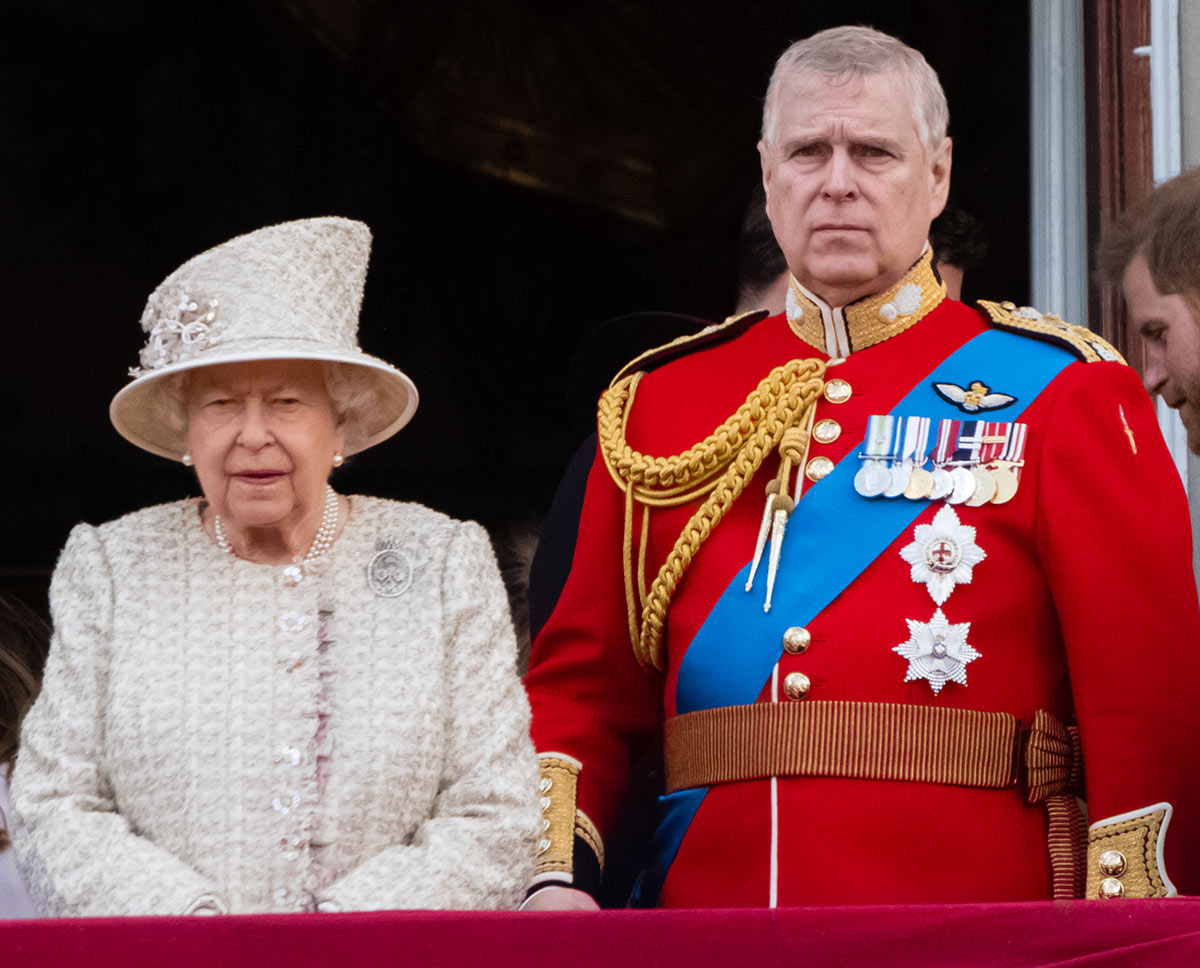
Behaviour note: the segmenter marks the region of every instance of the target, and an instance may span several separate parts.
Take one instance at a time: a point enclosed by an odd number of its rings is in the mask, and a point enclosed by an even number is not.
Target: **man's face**
[[[1187,432],[1189,449],[1200,455],[1200,321],[1191,301],[1179,294],[1163,295],[1158,291],[1144,257],[1139,253],[1131,260],[1124,274],[1123,287],[1130,321],[1140,336],[1145,355],[1144,383],[1150,394],[1160,394],[1168,405],[1178,410]]]
[[[793,276],[802,284],[834,305],[842,305],[892,287],[921,255],[932,219],[943,209],[948,191],[951,155],[949,138],[931,153],[919,135],[906,82],[895,72],[845,80],[807,72],[796,75],[777,93],[771,142],[759,142],[768,215]]]

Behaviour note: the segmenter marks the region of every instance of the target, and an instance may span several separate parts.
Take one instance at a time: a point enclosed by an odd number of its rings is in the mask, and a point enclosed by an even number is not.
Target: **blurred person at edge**
[[[17,756],[20,723],[38,691],[38,681],[32,666],[44,660],[47,632],[42,620],[0,596],[0,919],[33,917],[35,913],[17,867],[9,826],[12,811],[8,782]]]
[[[1178,410],[1187,432],[1189,450],[1200,455],[1200,167],[1195,167],[1160,185],[1143,204],[1110,227],[1101,240],[1099,264],[1102,276],[1120,287],[1126,303],[1130,323],[1142,342],[1145,358],[1143,383],[1150,394],[1161,395],[1169,406]]]
[[[946,287],[947,298],[961,301],[965,274],[970,269],[981,263],[987,251],[986,233],[978,220],[963,210],[949,204],[931,223],[929,240],[934,253],[936,268]]]
[[[632,760],[661,736],[666,794],[652,853],[633,897],[639,906],[722,907],[1172,896],[1200,888],[1200,776],[1196,775],[1200,628],[1185,498],[1144,389],[1113,348],[1088,330],[1009,302],[957,303],[935,271],[928,233],[950,190],[949,112],[938,78],[918,51],[870,28],[838,27],[793,44],[778,61],[767,94],[760,151],[768,214],[791,273],[783,314],[745,317],[642,356],[617,374],[598,407],[598,436],[568,578],[534,644],[527,678],[544,786],[545,824],[526,908],[591,908]],[[1155,653],[1130,676],[1130,642],[1153,641]],[[1153,534],[1154,562],[1134,553]]]
[[[360,350],[356,335],[371,238],[364,223],[321,217],[267,227],[224,243],[186,262],[154,290],[141,321],[149,339],[131,381],[115,396],[109,412],[117,430],[136,446],[194,468],[203,497],[147,508],[98,527],[78,525],[60,556],[51,585],[52,638],[42,692],[26,718],[13,786],[15,846],[34,903],[42,914],[82,916],[337,911],[408,908],[504,908],[520,899],[537,818],[536,767],[528,736],[529,709],[515,669],[515,644],[504,590],[485,531],[414,504],[337,493],[327,480],[344,459],[390,437],[411,418],[417,390],[404,373]]]

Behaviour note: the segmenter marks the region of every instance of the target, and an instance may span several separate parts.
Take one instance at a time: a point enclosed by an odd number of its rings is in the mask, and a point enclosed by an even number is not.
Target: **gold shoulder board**
[[[1095,362],[1100,361],[1126,363],[1125,359],[1111,344],[1095,333],[1085,327],[1067,323],[1055,315],[1042,313],[1031,307],[1018,307],[1012,302],[995,302],[978,299],[977,304],[987,314],[990,324],[1003,330],[1054,343],[1068,350],[1085,362]]]
[[[722,323],[710,325],[695,333],[676,338],[670,342],[644,352],[625,365],[612,379],[610,387],[629,375],[640,371],[648,372],[670,361],[700,349],[719,344],[740,334],[751,325],[769,316],[768,310],[757,310],[727,317]]]

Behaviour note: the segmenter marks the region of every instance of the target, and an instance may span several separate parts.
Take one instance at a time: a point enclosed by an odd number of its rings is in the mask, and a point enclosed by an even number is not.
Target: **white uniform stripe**
[[[774,909],[778,906],[778,799],[777,777],[772,776],[770,783],[770,802],[771,830],[769,868],[769,908]],[[779,703],[779,664],[775,663],[772,674],[772,703]]]

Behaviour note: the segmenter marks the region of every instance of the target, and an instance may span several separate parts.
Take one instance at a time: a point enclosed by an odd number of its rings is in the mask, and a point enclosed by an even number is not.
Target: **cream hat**
[[[150,296],[140,324],[149,335],[138,366],[129,371],[134,380],[117,393],[110,406],[110,417],[117,431],[132,443],[156,454],[179,461],[187,450],[186,429],[179,418],[178,374],[200,367],[223,363],[279,359],[307,359],[344,364],[355,381],[352,409],[346,415],[346,454],[355,453],[389,438],[410,420],[419,401],[416,387],[406,375],[385,362],[360,351],[357,339],[358,320],[372,237],[366,224],[336,216],[277,224],[234,238],[191,259],[168,276]]]

